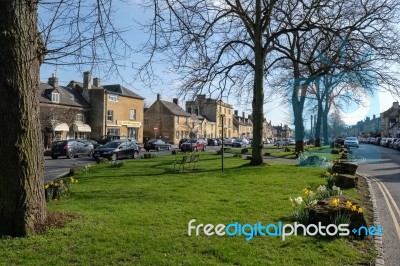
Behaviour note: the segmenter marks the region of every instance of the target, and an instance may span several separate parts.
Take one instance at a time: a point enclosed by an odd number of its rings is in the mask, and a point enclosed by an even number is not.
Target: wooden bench
[[[199,154],[191,154],[189,155],[184,155],[181,160],[179,160],[175,161],[174,166],[174,171],[178,170],[180,172],[182,167],[182,172],[184,172],[185,166],[185,164],[188,164],[190,169],[191,167],[193,171],[199,159]],[[177,167],[178,165],[178,169],[176,169]]]

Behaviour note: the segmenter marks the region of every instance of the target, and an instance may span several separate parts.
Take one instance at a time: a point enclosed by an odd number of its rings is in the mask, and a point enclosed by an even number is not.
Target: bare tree
[[[244,93],[249,92],[252,102],[253,134],[253,153],[251,164],[256,165],[263,164],[262,151],[262,132],[265,77],[279,59],[274,54],[273,44],[276,39],[289,32],[300,31],[307,31],[316,26],[318,21],[311,21],[312,14],[326,5],[319,1],[304,1],[250,0],[240,1],[228,0],[222,1],[196,0],[172,1],[166,0],[147,3],[155,10],[153,20],[145,26],[150,32],[151,37],[146,45],[151,55],[150,60],[142,67],[142,74],[147,75],[152,73],[151,63],[157,53],[163,54],[182,77],[182,93],[192,95],[206,91],[211,94],[216,93],[222,97],[238,91]],[[297,18],[288,23],[288,15]]]
[[[2,96],[0,100],[0,116],[1,120],[0,134],[5,141],[0,141],[0,152],[2,159],[0,166],[0,235],[23,236],[35,233],[35,226],[43,222],[46,216],[43,180],[43,148],[40,128],[39,113],[39,73],[40,65],[44,62],[54,62],[77,65],[110,61],[112,66],[118,66],[116,50],[129,51],[129,46],[122,41],[119,30],[115,29],[111,21],[111,0],[84,1],[80,0],[58,0],[54,1],[36,0],[4,0],[0,9],[0,53],[2,57],[0,64],[0,91]],[[40,13],[48,16],[38,20],[38,8],[47,11]]]

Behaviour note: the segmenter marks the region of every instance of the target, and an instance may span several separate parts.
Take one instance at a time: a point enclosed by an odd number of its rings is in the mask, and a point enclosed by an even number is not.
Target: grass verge
[[[71,213],[79,217],[60,228],[50,229],[39,235],[26,238],[6,239],[0,240],[0,264],[15,265],[44,265],[55,264],[60,265],[83,264],[88,265],[131,264],[150,265],[352,265],[369,264],[374,258],[374,254],[372,241],[356,241],[349,238],[327,238],[299,236],[288,237],[285,242],[279,237],[256,237],[247,242],[244,236],[231,237],[225,236],[187,236],[188,221],[197,219],[196,224],[226,224],[235,222],[255,224],[260,220],[264,224],[281,222],[288,223],[292,209],[288,198],[300,195],[305,186],[314,190],[321,184],[325,184],[325,179],[321,177],[325,170],[318,168],[301,168],[294,165],[271,164],[263,167],[249,167],[246,161],[239,158],[225,158],[225,172],[221,173],[219,156],[201,153],[198,170],[182,173],[173,172],[174,161],[182,157],[178,155],[144,160],[127,160],[122,167],[112,168],[107,164],[101,164],[91,168],[89,172],[77,177],[80,183],[73,185],[71,196],[48,204],[49,211]]]

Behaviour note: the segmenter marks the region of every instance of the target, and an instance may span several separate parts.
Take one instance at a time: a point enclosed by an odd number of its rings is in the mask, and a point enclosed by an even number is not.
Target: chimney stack
[[[59,87],[58,86],[58,78],[53,74],[52,73],[52,77],[48,79],[48,84],[54,87],[55,88]]]
[[[173,98],[173,103],[177,105],[178,105],[178,99],[177,98]]]
[[[161,99],[161,97],[159,93],[157,95],[157,101],[160,101]]]
[[[238,116],[238,110],[234,110],[234,115],[237,116]]]
[[[242,112],[242,116],[244,120],[245,117],[245,112]]]
[[[100,87],[100,78],[94,78],[93,81],[93,85],[96,87]]]
[[[85,89],[91,89],[91,73],[88,71],[86,71],[85,73],[84,71],[83,87]]]

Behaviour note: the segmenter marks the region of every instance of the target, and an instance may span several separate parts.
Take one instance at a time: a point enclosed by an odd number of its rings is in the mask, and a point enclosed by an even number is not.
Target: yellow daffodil
[[[362,213],[363,211],[364,210],[360,207],[359,206],[358,213]]]
[[[333,199],[331,203],[333,205],[331,206],[337,207],[339,205],[340,201],[338,198],[334,198],[336,199]]]
[[[49,185],[47,183],[45,186],[45,189],[48,189],[49,187]]]
[[[346,207],[349,208],[353,207],[352,206],[352,202],[348,201],[346,203]]]
[[[75,179],[75,183],[78,183],[78,179]]]
[[[306,196],[308,196],[310,192],[311,191],[306,188],[304,188],[303,191]]]
[[[358,208],[354,205],[352,205],[351,208],[352,211],[356,211],[357,209]]]

